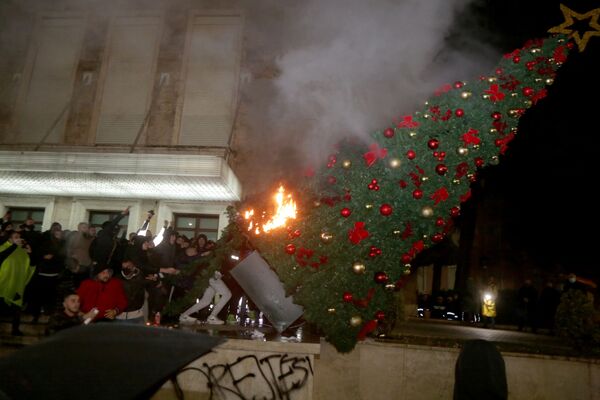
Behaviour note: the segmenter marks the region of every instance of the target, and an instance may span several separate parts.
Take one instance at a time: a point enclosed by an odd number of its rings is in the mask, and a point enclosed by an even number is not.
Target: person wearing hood
[[[127,297],[121,281],[112,277],[113,271],[109,266],[96,264],[93,270],[93,277],[82,282],[77,292],[80,298],[82,312],[87,313],[96,308],[98,311],[95,321],[102,320],[112,321],[124,310],[127,308]]]

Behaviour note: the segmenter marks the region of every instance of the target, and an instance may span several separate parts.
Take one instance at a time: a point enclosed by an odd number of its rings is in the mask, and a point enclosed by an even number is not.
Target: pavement
[[[504,325],[498,325],[493,329],[488,329],[478,326],[459,322],[411,317],[406,321],[397,325],[390,336],[378,340],[415,344],[451,347],[459,347],[462,342],[474,339],[482,339],[497,343],[499,348],[503,351],[523,352],[556,355],[565,355],[570,353],[570,349],[566,346],[562,340],[543,331],[537,334],[517,331],[516,326]],[[307,325],[301,325],[279,334],[273,329],[267,326],[252,327],[235,325],[218,325],[197,324],[191,325],[174,326],[182,329],[199,331],[225,337],[241,339],[257,339],[251,335],[257,331],[264,333],[262,340],[303,342],[318,343],[321,337],[309,331]],[[42,317],[38,323],[32,323],[31,317],[26,315],[22,317],[21,329],[25,336],[17,337],[10,335],[10,319],[0,319],[0,356],[37,342],[43,339],[47,318]]]

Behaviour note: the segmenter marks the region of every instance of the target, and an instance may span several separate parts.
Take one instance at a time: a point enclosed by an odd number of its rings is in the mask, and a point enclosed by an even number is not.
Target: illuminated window
[[[175,222],[175,228],[178,233],[191,239],[200,234],[205,234],[209,240],[217,241],[219,219],[218,215],[192,214],[174,214]]]

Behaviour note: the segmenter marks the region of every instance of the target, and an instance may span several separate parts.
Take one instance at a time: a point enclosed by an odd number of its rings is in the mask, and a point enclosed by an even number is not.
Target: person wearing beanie
[[[107,265],[97,264],[93,266],[93,277],[83,281],[77,291],[81,304],[80,308],[83,313],[88,313],[95,308],[99,311],[93,321],[105,320],[110,321],[115,319],[122,311],[126,309],[128,304],[126,295],[121,281],[112,277],[113,271]]]

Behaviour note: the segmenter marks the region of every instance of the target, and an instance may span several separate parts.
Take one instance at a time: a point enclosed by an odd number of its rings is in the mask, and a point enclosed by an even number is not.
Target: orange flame
[[[285,195],[285,188],[281,185],[274,196],[276,206],[276,210],[274,215],[271,219],[264,223],[260,224],[254,220],[254,215],[255,213],[253,209],[244,212],[244,219],[249,221],[248,227],[248,231],[254,230],[254,233],[258,235],[261,232],[267,232],[280,227],[285,227],[288,220],[297,218],[297,208],[291,194]],[[262,218],[265,218],[266,213],[262,213]]]

